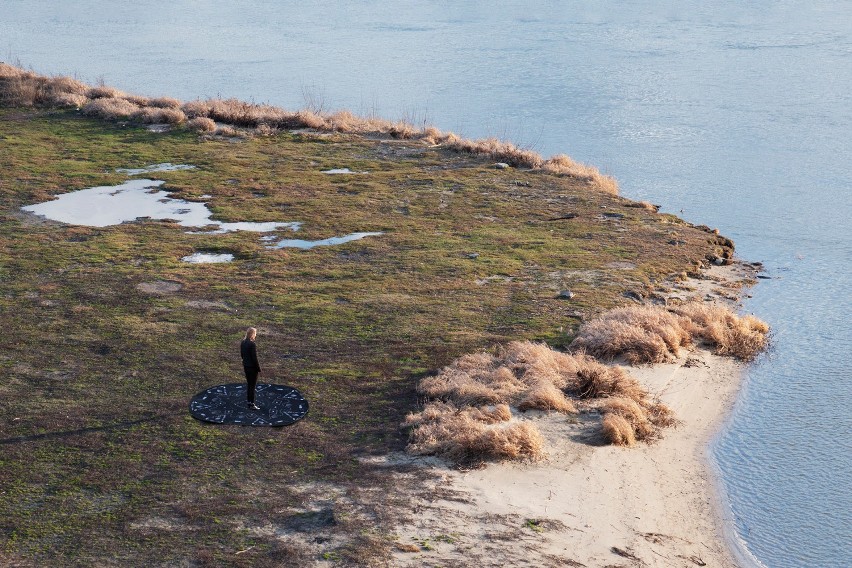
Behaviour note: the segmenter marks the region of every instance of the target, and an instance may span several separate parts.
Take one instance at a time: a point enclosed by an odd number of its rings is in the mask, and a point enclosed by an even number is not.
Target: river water
[[[732,528],[757,561],[769,567],[847,566],[852,554],[852,361],[850,271],[852,260],[852,3],[824,1],[682,2],[473,2],[268,2],[212,3],[163,1],[60,3],[0,0],[0,59],[19,61],[43,73],[75,74],[88,81],[102,80],[131,92],[188,99],[212,96],[233,97],[289,107],[347,108],[356,112],[429,123],[473,138],[495,134],[549,155],[564,152],[618,177],[624,196],[655,202],[693,222],[714,226],[735,240],[741,258],[765,263],[769,280],[762,280],[744,306],[772,324],[774,350],[751,367],[732,416],[710,450],[721,477]]]

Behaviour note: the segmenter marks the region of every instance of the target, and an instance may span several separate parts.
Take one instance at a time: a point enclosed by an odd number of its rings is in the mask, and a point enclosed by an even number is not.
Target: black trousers
[[[244,367],[244,369],[248,386],[247,393],[247,403],[255,403],[255,392],[258,375],[258,371],[254,369]]]

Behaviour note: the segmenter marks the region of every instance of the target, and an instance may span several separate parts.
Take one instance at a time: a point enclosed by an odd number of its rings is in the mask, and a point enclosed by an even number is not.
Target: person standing
[[[261,410],[255,403],[255,394],[257,379],[261,371],[257,356],[257,351],[255,341],[257,330],[253,327],[249,327],[246,332],[245,336],[240,345],[240,351],[247,382],[248,383],[247,394],[247,406],[253,410]]]

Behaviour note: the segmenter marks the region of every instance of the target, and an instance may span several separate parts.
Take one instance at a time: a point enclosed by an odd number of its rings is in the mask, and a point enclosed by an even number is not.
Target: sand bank
[[[597,417],[588,413],[578,417],[528,412],[549,442],[547,459],[534,463],[499,463],[468,471],[458,471],[434,461],[430,465],[439,475],[427,497],[414,499],[411,520],[398,530],[400,550],[395,556],[394,565],[563,566],[647,566],[652,567],[697,566],[729,567],[737,565],[724,537],[719,504],[707,454],[708,442],[723,421],[735,398],[743,373],[743,365],[732,359],[715,356],[704,348],[682,353],[677,362],[629,369],[632,374],[673,409],[682,424],[664,432],[664,438],[652,444],[626,448],[604,445],[596,429]],[[706,296],[721,288],[718,280],[690,281],[688,294]],[[737,269],[726,268],[712,271],[712,277],[733,277]],[[402,552],[408,545],[417,545],[419,552]]]

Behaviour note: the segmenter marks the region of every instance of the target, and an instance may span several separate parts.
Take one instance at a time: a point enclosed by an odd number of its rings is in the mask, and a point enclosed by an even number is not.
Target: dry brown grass
[[[689,320],[692,334],[713,345],[716,353],[720,355],[731,356],[747,361],[753,360],[759,353],[767,348],[769,325],[752,315],[739,316],[725,306],[704,304],[699,302],[691,302],[671,309]]]
[[[181,101],[177,99],[168,97],[157,97],[149,100],[147,106],[158,108],[169,109],[180,109],[182,105]]]
[[[733,356],[743,360],[751,360],[767,346],[769,326],[753,316],[739,316],[726,306],[705,304],[700,302],[691,302],[678,307],[646,306],[617,308],[584,325],[572,344],[572,348],[585,351],[597,357],[609,360],[623,356],[631,364],[654,363],[669,361],[678,354],[679,348],[691,345],[696,337],[712,345],[717,354]]]
[[[615,414],[607,414],[603,417],[601,425],[603,434],[606,440],[614,445],[623,446],[634,446],[636,442],[635,434],[629,422],[622,416]]]
[[[468,354],[458,359],[435,376],[423,379],[418,387],[418,391],[429,398],[450,401],[459,405],[509,404],[523,410],[552,410],[560,412],[576,412],[573,402],[562,393],[576,367],[572,356],[554,351],[545,345],[528,342],[512,342],[498,350],[496,355],[485,353]]]
[[[418,454],[434,453],[448,457],[508,458],[513,454],[530,458],[530,453],[518,453],[513,447],[521,433],[506,429],[488,429],[493,423],[513,422],[510,405],[520,411],[537,410],[571,413],[578,411],[569,393],[581,400],[606,399],[602,406],[607,425],[607,438],[619,444],[632,445],[636,440],[649,441],[658,437],[660,429],[676,423],[669,407],[651,399],[648,392],[622,368],[608,366],[583,353],[567,354],[554,350],[543,344],[524,341],[500,346],[493,353],[483,352],[464,355],[434,376],[422,379],[417,391],[430,399],[421,412],[410,415],[404,425],[411,427],[409,451]],[[535,426],[525,422],[524,439],[537,435],[526,430]],[[621,421],[607,416],[616,415],[627,424],[626,429]],[[496,444],[499,450],[491,448],[485,442]]]
[[[180,109],[155,107],[146,107],[138,110],[131,115],[132,120],[145,124],[180,124],[186,122],[186,115]]]
[[[127,94],[113,87],[101,85],[101,86],[92,87],[88,90],[87,95],[89,99],[110,98],[126,98]]]
[[[109,120],[125,119],[130,117],[135,113],[140,110],[138,106],[122,98],[108,98],[102,97],[90,101],[82,107],[83,114]]]
[[[407,452],[417,455],[436,455],[463,462],[490,459],[537,459],[543,455],[544,440],[535,425],[528,422],[513,421],[508,406],[500,405],[489,407],[457,407],[451,403],[433,402],[426,405],[422,412],[408,416],[405,425],[413,427]]]
[[[563,154],[544,160],[538,153],[495,138],[476,140],[464,139],[452,133],[444,133],[433,127],[419,128],[406,121],[391,121],[374,117],[359,117],[348,111],[325,113],[310,109],[292,112],[270,105],[249,103],[235,99],[213,99],[184,102],[168,97],[151,98],[127,94],[115,88],[103,85],[91,87],[68,77],[50,78],[0,62],[0,106],[89,107],[88,115],[112,120],[129,118],[132,105],[142,110],[134,118],[144,123],[156,122],[181,123],[188,119],[207,118],[232,127],[251,128],[261,135],[272,135],[283,129],[309,128],[322,131],[386,136],[404,140],[418,140],[425,144],[443,147],[452,151],[485,157],[517,167],[535,169],[545,173],[570,176],[586,182],[592,187],[614,194],[618,193],[618,183],[611,177],[600,173],[596,168],[578,163]],[[102,99],[111,100],[110,104],[88,105],[90,99],[94,101]],[[176,112],[159,114],[149,109],[162,109]]]
[[[558,175],[563,175],[579,179],[596,186],[606,192],[614,195],[618,195],[618,185],[616,180],[612,177],[601,173],[598,168],[580,163],[575,161],[565,154],[560,154],[550,158],[542,163],[540,167],[544,171]]]
[[[188,129],[201,133],[207,133],[214,132],[217,128],[214,120],[204,117],[197,117],[187,121],[186,125]]]

